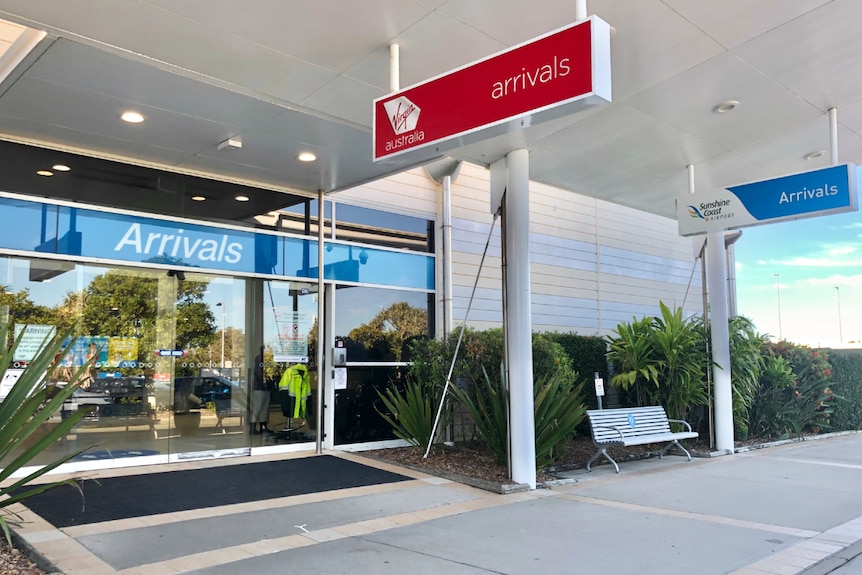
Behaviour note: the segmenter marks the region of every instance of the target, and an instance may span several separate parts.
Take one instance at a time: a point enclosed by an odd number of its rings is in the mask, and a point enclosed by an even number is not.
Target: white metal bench
[[[691,455],[679,442],[678,440],[696,438],[698,433],[692,431],[691,426],[686,421],[669,419],[662,406],[649,407],[621,408],[595,410],[586,411],[590,423],[593,441],[600,450],[586,463],[586,469],[590,471],[591,464],[602,455],[614,465],[617,473],[619,473],[619,466],[607,452],[608,447],[637,445],[670,442],[659,454],[660,459],[674,447],[678,447],[691,461]],[[671,431],[670,426],[671,422],[683,424],[687,431],[675,432]]]

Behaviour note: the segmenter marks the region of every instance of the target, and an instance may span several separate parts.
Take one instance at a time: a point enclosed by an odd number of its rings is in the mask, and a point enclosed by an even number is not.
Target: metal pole
[[[398,44],[390,44],[390,92],[397,92],[400,88],[400,50]]]
[[[775,278],[776,287],[777,305],[778,316],[779,340],[783,340],[782,332],[781,315],[780,292],[780,287],[779,274],[777,273],[772,274]]]
[[[318,384],[317,388],[315,417],[316,433],[316,445],[315,450],[317,454],[321,454],[323,450],[322,444],[324,431],[322,425],[323,397],[325,379],[324,362],[324,295],[325,291],[324,276],[324,259],[325,255],[324,244],[324,223],[325,217],[324,192],[321,188],[318,192],[318,291],[317,347],[316,354]],[[330,428],[328,433],[335,433]],[[334,226],[334,211],[332,219]]]
[[[830,159],[832,165],[836,165],[839,163],[838,154],[838,139],[837,116],[837,108],[829,108],[830,139]]]
[[[226,319],[226,304],[223,302],[217,302],[216,307],[222,307],[222,314],[221,355],[221,361],[220,366],[221,370],[220,374],[223,375],[223,371],[225,367],[225,341]]]
[[[587,18],[587,4],[586,0],[576,0],[575,5],[575,20],[578,21],[583,20]]]
[[[841,316],[840,295],[839,286],[835,286],[838,308],[838,312],[839,334],[839,343],[843,346],[843,339],[842,320]]]

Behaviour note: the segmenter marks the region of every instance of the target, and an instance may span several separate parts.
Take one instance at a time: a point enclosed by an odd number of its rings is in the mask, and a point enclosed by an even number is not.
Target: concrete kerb
[[[812,566],[797,574],[798,575],[827,575],[834,572],[862,554],[862,541],[859,541],[829,556]]]
[[[48,575],[63,575],[62,571],[41,553],[27,540],[16,533],[13,526],[10,525],[10,532],[13,545],[19,550],[31,561]]]

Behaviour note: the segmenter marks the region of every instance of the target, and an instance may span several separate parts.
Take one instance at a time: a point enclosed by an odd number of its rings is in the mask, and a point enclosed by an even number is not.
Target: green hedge
[[[833,404],[833,412],[830,418],[830,422],[832,430],[853,430],[862,429],[862,350],[829,350],[829,356],[832,369],[830,387],[837,399]]]
[[[606,394],[609,387],[607,383],[610,379],[606,353],[608,347],[604,338],[596,336],[583,336],[571,332],[565,333],[547,332],[542,335],[550,340],[559,344],[570,358],[572,370],[578,374],[581,380],[592,381],[597,371],[606,383]],[[588,403],[596,404],[595,394],[588,390],[586,394]]]

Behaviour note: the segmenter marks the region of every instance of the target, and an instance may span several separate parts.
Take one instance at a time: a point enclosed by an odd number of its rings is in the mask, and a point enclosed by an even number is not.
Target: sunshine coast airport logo
[[[717,200],[709,202],[703,202],[698,205],[687,205],[689,216],[693,218],[698,218],[705,221],[728,219],[733,217],[733,212],[722,211],[731,204],[731,200]]]
[[[425,139],[424,131],[417,130],[421,109],[403,95],[383,103],[383,105],[391,126],[396,137],[386,142],[385,148],[387,152],[395,151],[401,148],[417,144]]]

